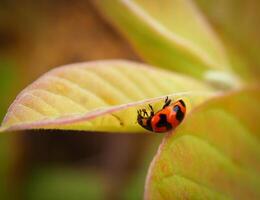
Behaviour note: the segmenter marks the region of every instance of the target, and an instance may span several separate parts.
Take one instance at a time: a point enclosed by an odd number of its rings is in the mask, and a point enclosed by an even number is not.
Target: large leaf
[[[166,136],[157,153],[150,167],[146,185],[146,199],[152,200],[173,199],[260,199],[260,192],[259,188],[260,184],[260,125],[258,121],[260,118],[260,89],[248,89],[223,96],[211,100],[196,109],[187,117],[182,126],[179,127],[174,134],[171,133]]]
[[[153,1],[141,0],[117,0],[112,3],[108,0],[94,1],[97,6],[127,37],[132,43],[137,51],[148,61],[154,64],[198,77],[204,77],[206,72],[211,71],[225,71],[228,75],[228,79],[233,79],[230,72],[230,65],[223,47],[217,36],[214,33],[202,14],[192,2],[188,0],[167,0],[162,2],[158,0]]]
[[[226,47],[228,47],[232,65],[241,76],[250,80],[253,76],[257,79],[259,79],[260,71],[260,59],[259,55],[260,49],[260,42],[259,38],[260,32],[259,24],[260,18],[260,1],[252,0],[220,0],[216,1],[200,0],[195,0],[202,9],[207,16],[211,23],[211,24],[215,26],[215,29],[224,42]]]
[[[40,128],[51,129],[91,130],[98,131],[125,131],[134,132],[143,130],[136,122],[136,109],[141,105],[154,102],[164,98],[165,95],[172,94],[173,98],[183,97],[188,106],[188,111],[193,106],[212,95],[211,90],[203,83],[181,75],[161,70],[138,63],[122,61],[101,61],[99,62],[94,62],[74,64],[58,68],[51,71],[40,78],[24,90],[16,99],[9,109],[2,125],[2,129],[14,130]],[[163,101],[160,101],[155,107],[161,106]]]

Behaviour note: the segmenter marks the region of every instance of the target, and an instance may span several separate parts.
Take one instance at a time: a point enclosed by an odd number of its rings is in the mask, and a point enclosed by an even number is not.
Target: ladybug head
[[[145,118],[142,114],[142,110],[137,110],[137,120],[138,124],[142,126],[144,128],[150,131],[154,131],[152,129],[151,122],[151,118],[150,116],[146,117]]]

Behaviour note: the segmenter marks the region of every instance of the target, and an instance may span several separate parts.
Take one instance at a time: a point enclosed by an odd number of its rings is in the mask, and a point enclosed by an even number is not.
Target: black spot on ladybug
[[[167,129],[171,129],[172,127],[172,126],[167,120],[167,116],[165,114],[161,114],[159,115],[160,119],[156,125],[158,128],[161,127],[167,127]]]
[[[183,113],[178,105],[176,105],[176,107],[175,105],[173,109],[174,111],[175,113],[176,111],[176,119],[181,122],[182,121],[184,117],[184,113]]]
[[[181,103],[185,108],[186,106],[183,100],[179,100],[180,104]]]

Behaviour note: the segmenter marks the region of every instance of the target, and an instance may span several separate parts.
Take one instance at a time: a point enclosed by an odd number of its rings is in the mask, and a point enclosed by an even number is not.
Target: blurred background
[[[5,133],[0,135],[0,199],[51,200],[111,199],[142,199],[146,171],[161,139],[152,135],[125,135],[80,132],[42,131],[33,132]],[[51,1],[15,0],[2,0],[0,4],[0,119],[1,122],[8,107],[19,92],[26,86],[41,75],[52,68],[63,64],[100,59],[121,58],[139,60],[125,41],[113,28],[104,21],[89,1],[83,0],[70,1],[66,0]]]

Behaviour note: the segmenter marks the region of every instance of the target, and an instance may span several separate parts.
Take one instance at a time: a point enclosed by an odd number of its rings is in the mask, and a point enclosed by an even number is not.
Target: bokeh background
[[[113,134],[54,131],[50,132],[42,131],[32,132],[6,133],[0,135],[0,199],[51,200],[112,199],[141,199],[143,195],[143,188],[146,172],[153,155],[157,148],[161,137],[156,137],[152,135],[121,135]],[[20,91],[38,77],[50,69],[64,64],[101,59],[120,58],[134,60],[140,60],[127,43],[99,14],[89,1],[81,0],[36,1],[30,0],[23,1],[13,0],[3,0],[0,4],[0,119],[1,122],[8,107]]]

